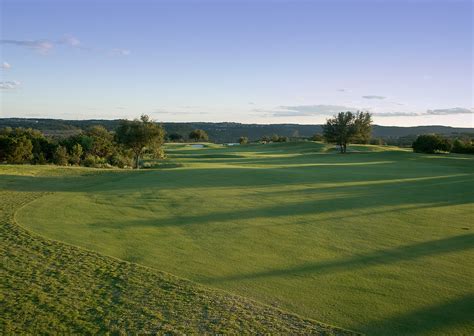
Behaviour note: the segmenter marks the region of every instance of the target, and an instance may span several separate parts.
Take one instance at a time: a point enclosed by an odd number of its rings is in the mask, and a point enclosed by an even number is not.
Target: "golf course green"
[[[114,169],[63,168],[43,166],[0,166],[0,190],[43,193],[40,197],[26,204],[14,214],[19,225],[44,237],[172,274],[211,288],[216,288],[328,324],[373,335],[466,335],[473,331],[472,317],[474,312],[474,206],[474,157],[467,155],[425,155],[393,147],[353,145],[347,154],[339,154],[329,145],[313,142],[228,146],[209,144],[199,149],[186,144],[166,144],[167,160],[145,162],[151,168],[134,171]]]

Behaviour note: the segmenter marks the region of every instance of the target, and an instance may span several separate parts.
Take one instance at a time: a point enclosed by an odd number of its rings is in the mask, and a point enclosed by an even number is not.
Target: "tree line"
[[[146,155],[152,158],[164,158],[165,154],[162,148],[165,139],[178,142],[185,141],[179,133],[171,133],[167,138],[164,128],[150,119],[147,115],[142,115],[140,119],[130,120],[121,120],[115,130],[111,131],[100,125],[91,126],[80,133],[65,137],[47,137],[40,131],[30,128],[16,128],[6,127],[0,130],[0,163],[22,164],[26,163],[37,164],[80,165],[90,167],[105,167],[114,166],[122,168],[130,167],[139,168],[142,156]],[[322,126],[323,134],[315,134],[311,140],[333,143],[339,147],[341,153],[346,153],[348,144],[353,143],[366,143],[383,144],[371,138],[372,124],[371,114],[367,112],[340,112]],[[470,154],[474,154],[474,142],[472,138],[450,139],[437,134],[419,135],[412,144],[413,151],[426,153],[447,152]],[[188,138],[193,141],[209,141],[209,135],[202,129],[195,129],[190,132]],[[259,142],[289,142],[290,138],[275,134],[271,136],[263,136]],[[249,139],[245,136],[241,136],[237,141],[242,145],[248,143]]]
[[[164,142],[165,131],[161,125],[155,123],[147,115],[142,115],[140,119],[130,120],[121,120],[116,130],[112,132],[100,125],[91,126],[87,130],[71,136],[63,138],[46,137],[42,132],[29,128],[14,128],[7,127],[0,130],[0,162],[16,164],[23,164],[27,163],[36,164],[79,165],[90,167],[110,167],[114,166],[122,168],[132,167],[139,168],[141,157],[145,154],[155,158],[161,158],[165,156],[161,146]]]
[[[413,143],[412,147],[415,152],[434,154],[432,153],[447,152],[465,154],[474,154],[474,142],[472,138],[460,138],[452,139],[436,134],[419,135]]]

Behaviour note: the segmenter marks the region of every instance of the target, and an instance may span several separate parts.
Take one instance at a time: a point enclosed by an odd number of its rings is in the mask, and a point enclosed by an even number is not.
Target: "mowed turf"
[[[334,336],[355,335],[355,333],[319,323],[251,300],[214,289],[210,289],[156,270],[103,255],[61,242],[47,239],[25,230],[16,223],[15,214],[18,209],[45,194],[40,192],[2,190],[0,192],[0,253],[2,260],[0,267],[0,335],[174,335],[205,334],[214,335],[231,334],[273,334]],[[65,170],[60,168],[28,167],[13,167],[1,170],[14,175],[2,177],[2,182],[10,181],[16,175],[25,173],[39,176],[55,174],[71,176],[86,173],[80,169]],[[88,170],[89,180],[95,179],[91,174],[100,171]]]
[[[16,217],[20,224],[47,237],[154,268],[196,281],[207,286],[220,288],[327,323],[375,335],[384,334],[466,335],[473,333],[474,289],[472,282],[474,258],[473,248],[474,158],[470,156],[446,155],[422,155],[392,148],[352,145],[350,154],[340,155],[318,143],[289,143],[245,146],[227,148],[214,145],[199,150],[183,145],[168,146],[169,160],[159,169],[137,171],[113,171],[92,176],[2,176],[2,187],[11,190],[52,192],[21,208]]]

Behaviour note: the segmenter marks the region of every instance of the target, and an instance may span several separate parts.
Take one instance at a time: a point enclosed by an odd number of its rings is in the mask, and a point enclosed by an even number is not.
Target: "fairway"
[[[474,157],[465,155],[422,155],[391,147],[351,146],[349,154],[339,155],[325,144],[312,142],[289,143],[227,147],[210,144],[201,149],[182,144],[166,146],[168,160],[157,163],[156,168],[137,171],[64,168],[59,176],[47,173],[54,167],[1,167],[0,188],[14,191],[43,192],[47,194],[22,207],[14,216],[19,224],[45,237],[146,266],[246,297],[325,323],[374,335],[439,334],[466,335],[473,331],[472,318],[474,310],[473,264],[474,228]]]

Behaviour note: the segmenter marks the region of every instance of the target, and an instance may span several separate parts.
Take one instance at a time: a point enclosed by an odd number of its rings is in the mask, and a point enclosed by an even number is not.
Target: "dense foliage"
[[[325,125],[323,125],[323,134],[327,142],[332,143],[336,143],[340,148],[341,153],[345,153],[347,149],[347,145],[351,142],[366,143],[370,140],[372,124],[371,114],[367,112],[359,112],[355,113],[349,112],[341,112],[332,118],[328,119]]]
[[[136,119],[132,121],[124,120],[122,121],[116,131],[116,140],[125,147],[131,150],[134,154],[135,168],[139,168],[140,157],[146,149],[153,157],[158,158],[162,157],[161,145],[163,145],[165,133],[162,127],[154,122],[146,115],[142,115],[140,119]]]
[[[412,145],[413,151],[421,153],[429,153],[431,154],[439,152],[449,152],[463,154],[474,154],[474,142],[473,138],[468,137],[451,139],[437,134],[429,134],[427,135],[421,135],[416,138]]]
[[[238,143],[242,145],[243,144],[247,144],[248,142],[248,138],[244,136],[243,136],[238,139]]]
[[[195,129],[189,133],[189,139],[195,141],[207,141],[209,140],[209,136],[208,135],[204,130],[200,129]]]
[[[119,126],[116,133],[109,131],[101,125],[90,126],[87,130],[65,137],[47,137],[40,131],[31,129],[6,127],[0,130],[0,163],[25,164],[44,164],[51,163],[62,166],[73,165],[80,165],[90,167],[106,167],[113,166],[124,168],[138,165],[140,157],[145,151],[155,158],[160,158],[164,155],[161,149],[164,136],[163,128],[150,120],[144,115],[141,120],[128,121],[124,120]]]
[[[422,135],[418,136],[416,140],[413,143],[412,147],[415,152],[424,153],[448,152],[449,152],[452,146],[449,140],[439,135],[433,134],[428,135]]]

